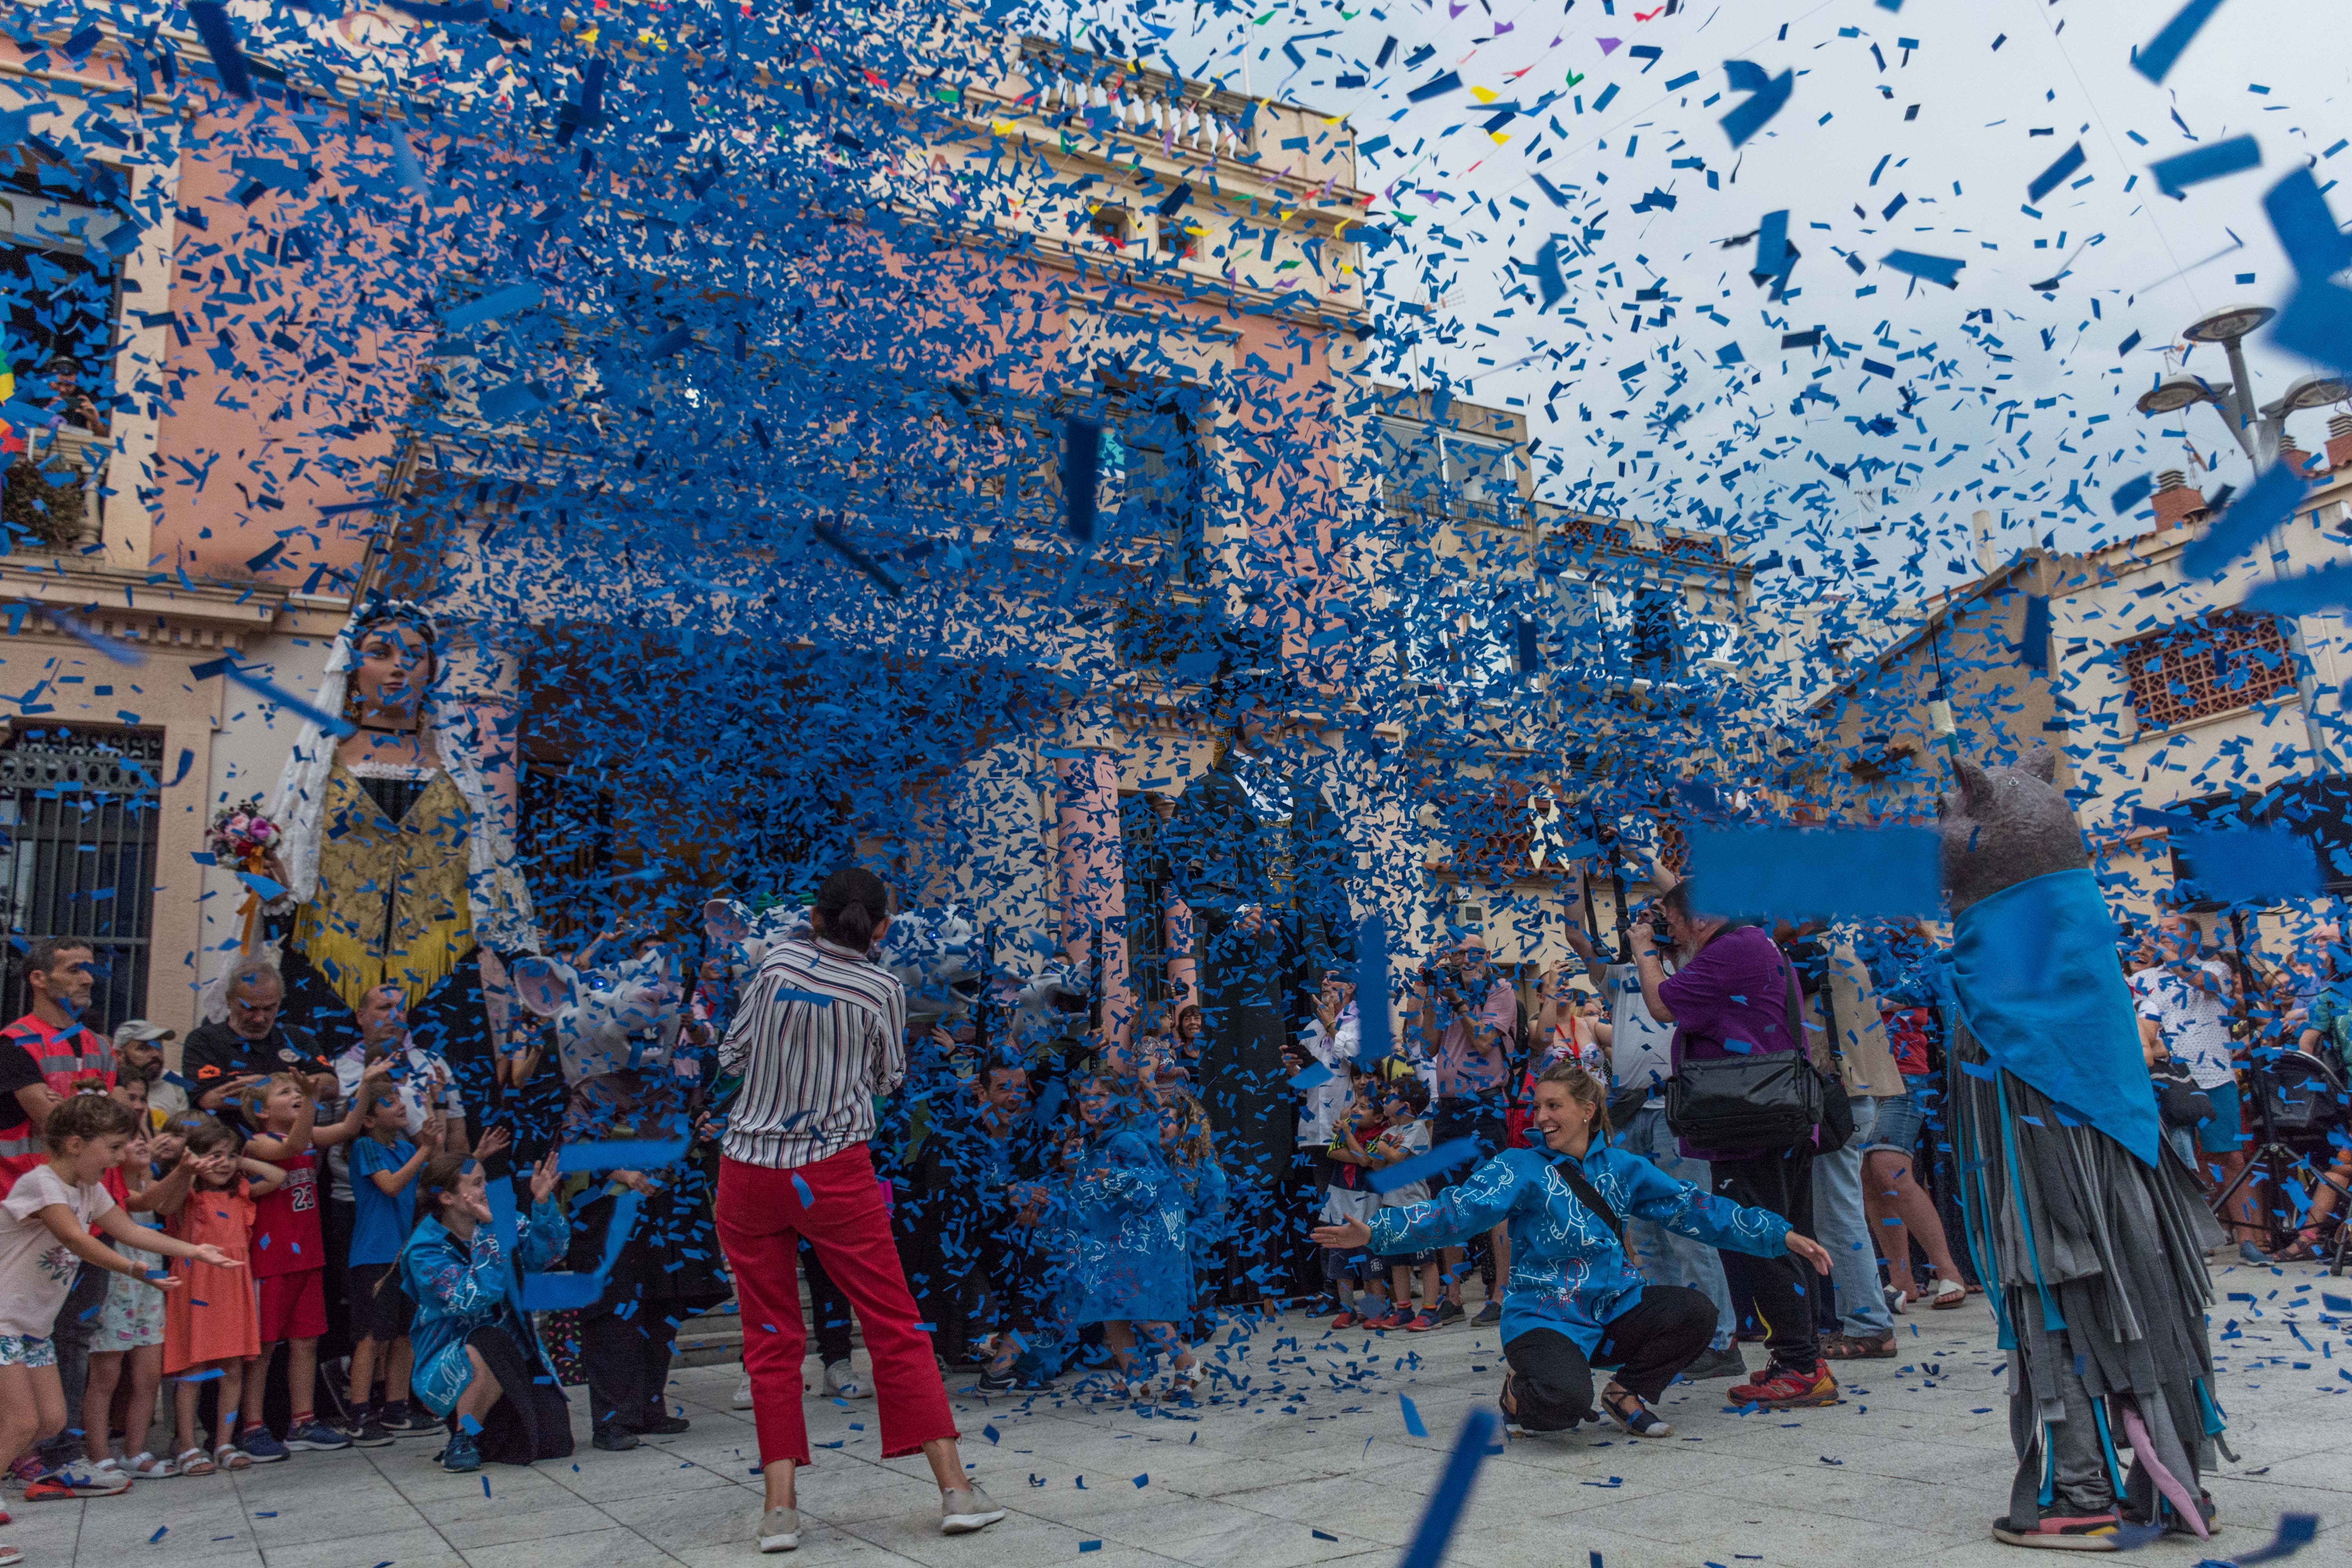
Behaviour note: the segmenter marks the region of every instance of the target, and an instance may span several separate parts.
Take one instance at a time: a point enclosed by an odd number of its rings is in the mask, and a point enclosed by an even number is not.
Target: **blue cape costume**
[[[2117,956],[2114,924],[2090,869],[2048,873],[2011,886],[1962,910],[1956,918],[1952,982],[1961,1019],[1995,1063],[2042,1091],[2073,1118],[2103,1132],[2151,1168],[2158,1163],[2162,1133],[2127,987]]]

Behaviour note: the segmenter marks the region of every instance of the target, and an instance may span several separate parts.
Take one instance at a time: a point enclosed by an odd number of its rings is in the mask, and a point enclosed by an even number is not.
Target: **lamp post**
[[[2352,385],[2338,378],[2305,375],[2296,378],[2283,395],[2257,407],[2252,377],[2242,353],[2242,341],[2277,313],[2264,305],[2236,305],[2211,311],[2183,330],[2182,336],[2192,343],[2219,343],[2226,353],[2231,378],[2229,387],[2218,387],[2199,375],[2180,372],[2165,377],[2135,401],[2142,415],[2168,414],[2202,403],[2213,404],[2258,475],[2268,471],[2284,447],[2285,420],[2291,414],[2352,400]],[[2284,617],[2296,669],[2298,692],[2314,767],[2324,775],[2339,772],[2324,741],[2318,716],[2315,672],[2301,616]]]
[[[2181,336],[2194,343],[2220,343],[2225,352],[2231,374],[2231,384],[2222,388],[2196,374],[2179,372],[2166,377],[2137,400],[2137,410],[2145,415],[2172,413],[2202,402],[2214,405],[2239,446],[2258,471],[2266,470],[2283,447],[2285,417],[2294,413],[2352,399],[2352,389],[2343,380],[2305,375],[2292,383],[2284,395],[2257,409],[2252,378],[2242,353],[2242,340],[2276,315],[2269,307],[2244,304],[2213,311],[2185,328]]]

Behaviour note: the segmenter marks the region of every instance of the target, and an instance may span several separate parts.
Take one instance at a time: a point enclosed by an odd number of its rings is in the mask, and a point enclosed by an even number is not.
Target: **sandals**
[[[1526,1435],[1516,1412],[1513,1386],[1517,1373],[1507,1365],[1497,1396],[1497,1405],[1502,1417],[1507,1436],[1522,1436]]]
[[[177,1474],[181,1476],[203,1476],[214,1474],[217,1468],[213,1459],[207,1457],[202,1447],[193,1447],[180,1453],[173,1462]]]
[[[215,1468],[233,1471],[252,1468],[254,1461],[251,1456],[242,1448],[233,1444],[221,1444],[215,1448],[213,1458]]]
[[[1838,1360],[1872,1359],[1893,1359],[1897,1353],[1895,1338],[1891,1332],[1884,1339],[1871,1340],[1839,1332],[1824,1336],[1820,1342],[1820,1353],[1824,1359]]]
[[[2315,1228],[2306,1227],[2296,1233],[2294,1240],[2287,1247],[2273,1255],[2273,1262],[2321,1261],[2326,1257],[2321,1248],[2321,1239]]]
[[[1637,1437],[1663,1438],[1673,1435],[1673,1426],[1649,1408],[1639,1395],[1629,1390],[1604,1391],[1601,1403],[1603,1410],[1619,1427],[1629,1435]]]
[[[1930,1280],[1922,1299],[1935,1310],[1949,1310],[1958,1308],[1965,1304],[1968,1293],[1964,1286],[1958,1281],[1945,1277],[1937,1277]]]

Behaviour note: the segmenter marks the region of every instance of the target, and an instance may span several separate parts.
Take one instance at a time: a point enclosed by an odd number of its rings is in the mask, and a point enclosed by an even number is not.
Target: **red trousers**
[[[958,1437],[929,1333],[919,1326],[866,1145],[860,1143],[809,1165],[781,1170],[722,1160],[716,1201],[717,1229],[737,1287],[761,1466],[784,1458],[807,1466],[811,1458],[803,1408],[804,1338],[796,1243],[805,1237],[825,1273],[849,1300],[862,1328],[871,1362],[884,1458],[915,1454],[931,1440]]]

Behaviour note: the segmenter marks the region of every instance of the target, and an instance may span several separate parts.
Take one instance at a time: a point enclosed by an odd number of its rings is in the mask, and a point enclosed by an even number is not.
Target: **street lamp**
[[[2176,373],[2166,377],[2137,400],[2137,408],[2145,415],[2169,414],[2203,401],[2222,405],[2226,400],[2226,395],[2214,388],[2201,377],[2187,373]]]
[[[2352,390],[2343,380],[2308,376],[2298,378],[2281,397],[2257,410],[2252,382],[2242,352],[2242,340],[2269,321],[2277,312],[2261,305],[2236,305],[2212,311],[2185,328],[2181,335],[2191,343],[2218,343],[2223,348],[2231,371],[2230,385],[2219,388],[2202,377],[2182,372],[2167,376],[2137,400],[2136,407],[2146,415],[2174,413],[2201,402],[2215,405],[2238,444],[2258,470],[2268,467],[2283,446],[2285,416],[2294,412],[2328,405],[2352,397]]]
[[[2284,395],[2256,409],[2252,381],[2242,353],[2242,340],[2272,320],[2276,311],[2261,305],[2238,305],[2213,310],[2184,329],[2182,336],[2192,343],[2220,343],[2226,352],[2232,383],[2226,391],[2192,374],[2179,373],[2164,377],[2135,403],[2143,415],[2170,414],[2201,403],[2214,404],[2258,474],[2268,472],[2284,444],[2285,420],[2291,414],[2352,400],[2352,385],[2338,378],[2302,375],[2290,384]],[[2316,680],[2299,616],[2286,617],[2289,648],[2295,661],[2300,704],[2315,766],[2326,774],[2338,771],[2323,743],[2316,710]]]

